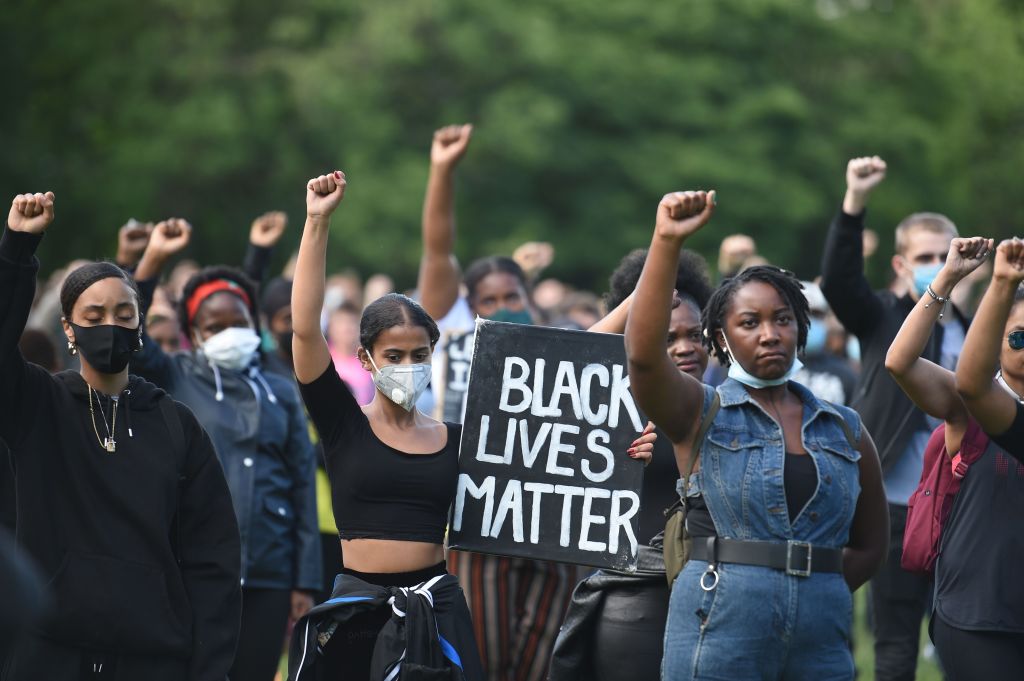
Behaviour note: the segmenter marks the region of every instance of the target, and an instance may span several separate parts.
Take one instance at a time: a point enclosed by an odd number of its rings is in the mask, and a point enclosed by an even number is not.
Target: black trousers
[[[291,590],[277,589],[242,588],[242,604],[241,627],[235,659],[229,674],[231,681],[273,681],[284,649],[286,628],[291,606]]]
[[[937,614],[932,620],[932,638],[941,661],[948,681],[1019,681],[1024,675],[1024,634],[992,631],[974,631],[959,629],[948,624]]]
[[[885,563],[870,582],[871,626],[874,635],[875,663],[875,677],[877,681],[913,681],[915,677],[922,620],[927,610],[933,584],[928,578],[907,572],[900,566],[907,511],[907,506],[889,504],[891,531],[889,552]]]

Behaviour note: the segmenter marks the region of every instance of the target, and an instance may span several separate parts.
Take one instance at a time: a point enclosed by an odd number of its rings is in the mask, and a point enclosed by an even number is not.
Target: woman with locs
[[[967,470],[942,534],[941,550],[936,565],[936,592],[931,634],[946,674],[950,680],[981,679],[996,681],[1019,679],[1024,665],[1024,591],[1020,584],[1020,566],[1024,558],[1024,532],[1020,520],[1024,512],[1024,319],[1024,241],[1014,238],[998,244],[991,281],[967,334],[956,371],[956,387],[971,418],[971,427],[980,426],[990,441],[983,454]],[[948,377],[941,382],[929,381],[927,398],[933,402],[948,394]],[[947,299],[953,287],[938,280],[931,285],[937,298]],[[947,451],[954,454],[956,443],[949,441],[950,422],[947,417]],[[972,255],[970,246],[961,246],[960,259]],[[991,240],[976,249],[991,249]],[[947,269],[955,253],[951,248]],[[980,261],[983,253],[972,254]]]
[[[178,306],[179,323],[193,349],[168,354],[149,340],[131,360],[132,370],[157,384],[193,409],[214,443],[230,489],[242,539],[241,582],[243,603],[239,640],[230,677],[250,681],[271,681],[278,668],[281,643],[290,620],[297,620],[313,606],[312,593],[322,588],[320,545],[315,503],[315,460],[301,401],[293,381],[266,368],[267,359],[260,351],[257,287],[239,270],[218,265],[200,270],[186,282]],[[188,245],[192,227],[182,219],[170,219],[156,225],[134,275],[142,292],[143,312],[149,307],[159,274],[168,260]]]
[[[141,343],[140,294],[131,279],[113,263],[91,263],[72,272],[61,287],[60,300],[69,351],[81,358],[81,370],[51,374],[23,360],[17,345],[31,307],[39,264],[34,254],[54,215],[54,195],[24,194],[14,199],[0,246],[0,370],[0,436],[9,445],[16,468],[18,543],[40,568],[55,602],[51,616],[27,635],[5,663],[4,680],[73,679],[224,680],[233,658],[239,623],[239,535],[226,482],[211,441],[190,410],[152,384],[127,372],[129,359]]]
[[[684,242],[712,218],[716,195],[702,191],[667,194],[659,204],[654,235],[625,331],[631,385],[639,405],[677,446],[679,471],[685,473],[696,456],[687,495],[687,526],[693,542],[690,558],[672,587],[662,669],[663,679],[853,679],[854,667],[849,645],[853,591],[870,577],[885,556],[888,522],[879,463],[873,443],[854,411],[818,400],[804,387],[788,379],[800,366],[796,356],[806,340],[808,308],[797,279],[775,267],[755,266],[724,282],[714,293],[703,314],[705,342],[710,352],[729,367],[729,376],[717,390],[676,369],[664,350],[676,264]],[[701,443],[693,441],[713,403],[720,405]]]

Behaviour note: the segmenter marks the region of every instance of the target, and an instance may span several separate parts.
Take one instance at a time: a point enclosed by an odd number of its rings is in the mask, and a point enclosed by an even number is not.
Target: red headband
[[[248,295],[236,282],[225,279],[217,279],[198,286],[193,293],[187,302],[186,306],[188,315],[188,322],[191,324],[200,306],[207,298],[216,293],[224,291],[232,293],[240,298],[247,306],[251,308],[251,302]]]

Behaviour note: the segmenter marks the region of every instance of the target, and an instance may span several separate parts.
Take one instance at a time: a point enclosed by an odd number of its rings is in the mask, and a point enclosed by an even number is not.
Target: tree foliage
[[[1024,205],[1016,191],[1024,148],[1024,22],[1020,5],[1006,0],[817,0],[729,0],[652,3],[635,0],[520,0],[516,3],[299,0],[287,3],[187,0],[127,4],[110,0],[17,1],[0,13],[2,81],[0,188],[8,194],[51,187],[58,195],[58,225],[41,254],[50,267],[79,256],[112,256],[117,227],[128,218],[188,217],[196,226],[193,250],[204,262],[238,261],[251,217],[269,209],[285,209],[292,217],[289,246],[298,242],[304,179],[339,166],[349,175],[349,193],[335,220],[331,265],[393,273],[401,286],[412,286],[419,255],[419,221],[431,131],[446,122],[475,122],[474,141],[459,173],[459,255],[464,261],[536,238],[556,244],[555,275],[597,288],[623,253],[649,240],[656,204],[665,191],[717,187],[721,203],[714,222],[693,244],[709,256],[727,232],[753,234],[765,256],[807,278],[816,274],[826,226],[842,195],[845,160],[853,155],[880,154],[889,162],[889,178],[873,199],[869,223],[882,234],[883,252],[891,252],[892,226],[908,212],[926,209],[948,213],[965,233],[1002,237],[1021,232]]]

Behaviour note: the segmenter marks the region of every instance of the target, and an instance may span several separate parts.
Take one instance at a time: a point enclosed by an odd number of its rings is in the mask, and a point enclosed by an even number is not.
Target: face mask
[[[848,358],[856,362],[861,360],[861,351],[859,340],[852,335],[848,340],[846,348],[846,353]]]
[[[261,342],[259,337],[252,328],[244,327],[231,327],[212,336],[200,344],[201,350],[208,360],[219,368],[229,370],[240,370],[246,368],[252,361]]]
[[[827,327],[824,321],[818,319],[812,318],[808,329],[805,350],[806,354],[818,354],[824,350],[827,338]]]
[[[776,379],[762,379],[751,374],[740,365],[730,347],[726,338],[725,344],[731,360],[728,372],[729,377],[751,388],[760,388],[773,387],[783,385],[789,381],[797,373],[803,368],[803,364],[798,358],[794,356],[793,362],[788,371],[782,376]]]
[[[293,331],[288,331],[283,333],[277,334],[274,336],[277,348],[282,354],[288,357],[292,357],[292,349]]]
[[[914,289],[918,297],[925,295],[927,289],[933,281],[944,265],[941,263],[935,263],[931,265],[919,265],[912,268]]]
[[[527,309],[515,311],[502,307],[486,318],[493,321],[527,325],[532,325],[533,321],[532,317]]]
[[[69,323],[75,334],[75,345],[90,366],[105,374],[118,374],[127,367],[131,354],[141,349],[139,328],[128,328],[116,325],[101,325],[84,327]]]
[[[371,364],[376,372],[373,378],[376,388],[387,398],[408,411],[412,410],[429,383],[431,378],[431,364],[411,364],[387,365],[382,369],[378,368],[371,356],[367,354]]]

